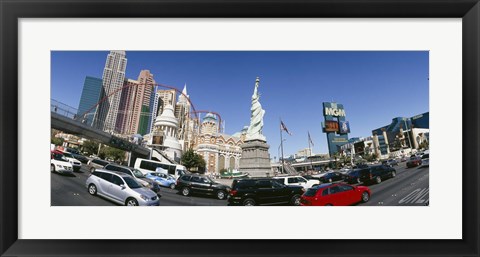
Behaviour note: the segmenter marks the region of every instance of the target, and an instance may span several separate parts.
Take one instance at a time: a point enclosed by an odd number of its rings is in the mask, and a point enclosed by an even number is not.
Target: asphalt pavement
[[[405,161],[394,167],[396,170],[396,177],[382,181],[380,184],[368,185],[372,193],[370,201],[366,203],[362,203],[357,205],[376,206],[426,206],[429,202],[429,167],[422,167],[406,168]]]
[[[358,206],[426,206],[429,202],[429,167],[423,168],[416,167],[407,169],[404,162],[394,167],[397,171],[395,177],[383,181],[379,184],[368,185],[372,193],[370,201],[366,203],[359,203]],[[51,173],[51,206],[116,206],[117,204],[99,196],[91,196],[88,192],[85,183],[90,173],[83,164],[80,172],[76,172],[73,176],[69,176],[55,173]],[[179,194],[177,190],[162,187],[161,190],[160,206],[227,206],[228,202],[225,200],[219,200],[211,196],[198,195],[184,196]],[[231,184],[231,180],[219,180],[219,182],[226,184]]]

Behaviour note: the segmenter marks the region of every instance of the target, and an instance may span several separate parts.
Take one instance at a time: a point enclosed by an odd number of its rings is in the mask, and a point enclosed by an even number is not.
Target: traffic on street
[[[360,175],[359,180],[350,180],[346,175],[340,180],[331,182],[319,179],[305,187],[297,185],[285,185],[288,177],[227,179],[213,179],[205,175],[191,174],[183,175],[176,183],[176,187],[168,186],[163,186],[155,193],[151,190],[154,200],[149,200],[151,204],[144,205],[175,206],[219,206],[242,205],[342,205],[369,206],[429,206],[429,167],[421,165],[409,168],[406,162],[400,162],[394,168],[382,165],[371,165],[371,170],[383,166],[387,175],[379,180],[368,177],[362,178],[361,174],[366,172],[366,167],[356,169]],[[97,187],[93,194],[87,183],[94,176],[90,167],[82,163],[81,168],[76,172],[71,173],[51,172],[51,206],[105,206],[140,205],[141,198],[137,197],[136,204],[131,204],[106,196],[100,196]],[[132,179],[132,183],[143,190],[148,190],[148,183],[141,185]],[[135,178],[133,176],[122,174],[125,183],[130,184],[126,178]],[[110,174],[117,174],[113,171],[97,168],[96,171],[104,171]],[[348,197],[345,192],[335,192],[337,188],[345,191],[352,190]],[[321,178],[336,172],[331,172],[312,177]],[[199,186],[203,181],[210,188],[203,188]],[[197,185],[192,187],[193,180],[198,180]],[[276,193],[275,199],[268,190]],[[122,184],[119,188],[125,190],[126,186]],[[336,200],[327,201],[329,197]],[[280,194],[285,191],[285,196]],[[373,174],[375,171],[367,171]]]

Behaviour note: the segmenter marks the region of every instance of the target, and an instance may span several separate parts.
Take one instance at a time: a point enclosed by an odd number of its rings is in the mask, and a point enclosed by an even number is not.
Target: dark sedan
[[[324,175],[325,176],[320,177],[320,181],[323,183],[331,183],[331,182],[343,180],[344,176],[342,173],[338,172],[331,172]]]
[[[354,184],[361,183],[360,178],[360,173],[361,169],[355,169],[347,172],[344,177],[344,181],[350,184]],[[365,167],[368,168],[368,167],[369,166]]]
[[[85,164],[87,164],[89,160],[88,158],[80,154],[77,154],[73,153],[71,154],[75,157],[74,158]]]
[[[407,168],[410,168],[419,166],[423,163],[422,162],[421,158],[416,156],[412,156],[406,164]]]

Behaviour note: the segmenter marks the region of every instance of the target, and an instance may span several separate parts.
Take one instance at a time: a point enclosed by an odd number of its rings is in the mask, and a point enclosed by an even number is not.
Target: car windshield
[[[306,196],[314,196],[318,190],[318,188],[317,187],[313,187],[308,189],[307,190],[304,194]]]
[[[68,161],[64,156],[63,154],[53,153],[53,157],[55,160],[68,162]]]
[[[142,172],[136,169],[134,169],[133,172],[134,176],[138,178],[145,178],[145,177]]]
[[[211,183],[215,182],[209,177],[207,176],[203,178],[206,180],[207,183],[213,182]]]
[[[68,158],[74,158],[72,154],[65,152],[64,151],[63,155]]]
[[[123,176],[124,181],[125,181],[129,188],[135,189],[136,188],[141,188],[141,187],[133,178],[129,176],[125,176],[124,178]]]
[[[178,172],[179,177],[188,173],[184,170],[179,169],[177,170]]]
[[[349,175],[354,175],[358,174],[358,170],[352,170],[347,173]]]

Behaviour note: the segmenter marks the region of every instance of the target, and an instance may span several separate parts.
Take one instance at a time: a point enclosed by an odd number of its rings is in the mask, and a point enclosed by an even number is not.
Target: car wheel
[[[128,206],[138,206],[138,203],[136,199],[132,198],[128,198],[126,201],[125,205]]]
[[[95,185],[94,184],[90,184],[88,187],[88,190],[89,194],[94,195],[98,194],[97,193],[97,189]]]
[[[95,168],[93,166],[90,170],[91,173],[95,172]]]
[[[187,196],[190,194],[190,189],[188,187],[184,187],[182,190],[182,195]]]
[[[396,174],[393,170],[391,173],[391,177],[393,178],[397,175]]]
[[[170,188],[173,189],[175,189],[175,183],[171,183],[173,184],[170,184]]]
[[[225,191],[221,190],[219,190],[216,195],[219,200],[221,200],[225,199],[226,195]]]
[[[376,179],[376,183],[378,184],[382,182],[382,180],[380,176],[377,176]]]
[[[254,199],[248,198],[249,199],[245,199],[243,202],[243,205],[246,206],[255,206],[256,203],[255,203]]]
[[[300,199],[301,199],[300,195],[294,195],[291,200],[291,204],[294,206],[299,206],[300,204]]]
[[[363,192],[362,195],[362,202],[366,203],[367,202],[369,201],[370,197],[370,196],[368,192]]]
[[[53,165],[51,165],[51,171],[52,173],[55,172],[55,166]]]

